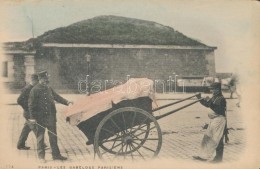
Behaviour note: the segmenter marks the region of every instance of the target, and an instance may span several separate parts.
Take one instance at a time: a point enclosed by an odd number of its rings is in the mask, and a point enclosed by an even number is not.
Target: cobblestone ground
[[[207,114],[210,110],[197,103],[196,104],[177,112],[158,121],[162,131],[163,139],[162,148],[157,158],[168,158],[192,160],[192,156],[196,154],[199,150],[200,144],[204,131],[202,127],[208,120]],[[57,106],[58,113],[57,115],[58,119],[57,128],[59,138],[58,143],[62,154],[68,158],[68,162],[83,162],[93,161],[94,157],[94,151],[92,145],[87,146],[86,144],[87,138],[78,128],[65,122],[65,118],[62,113],[67,107],[59,104]],[[224,158],[224,162],[237,161],[244,150],[245,144],[245,138],[244,136],[246,131],[243,125],[243,121],[240,110],[236,105],[237,99],[227,99],[228,106],[227,110],[228,118],[228,126],[230,134],[229,133],[230,142],[225,145]],[[22,109],[17,105],[9,105],[9,125],[7,129],[10,135],[12,142],[12,147],[15,149],[24,121],[22,114]],[[21,150],[16,150],[16,153],[20,156],[25,156],[33,159],[37,159],[36,148],[36,140],[34,135],[31,132],[27,141],[27,146],[31,146],[31,149],[27,151]],[[185,104],[178,104],[178,106],[167,107],[164,111],[156,112],[155,116],[179,107]],[[51,162],[51,151],[50,148],[46,150],[46,160]],[[157,102],[161,105],[174,101],[172,100],[160,100]],[[46,133],[45,142],[49,145],[48,137]],[[187,103],[192,102],[191,100],[186,102]]]

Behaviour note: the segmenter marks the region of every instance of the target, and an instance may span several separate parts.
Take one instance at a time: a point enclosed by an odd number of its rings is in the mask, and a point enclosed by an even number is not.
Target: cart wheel
[[[150,123],[145,124],[147,125],[142,126],[142,130],[145,131],[144,135],[140,136],[141,137],[143,138],[141,139],[140,140],[139,146],[138,144],[137,147],[133,147],[133,148],[126,151],[124,153],[128,154],[137,150],[138,149],[144,144],[148,137],[150,132]],[[118,152],[107,148],[107,147],[102,144],[98,145],[104,150],[112,154],[118,154]],[[120,135],[126,134],[125,133],[129,132],[129,130],[126,130],[122,131],[123,133],[124,134],[120,133]],[[132,133],[129,134],[133,135]],[[133,137],[135,137],[134,135]]]
[[[98,156],[102,159],[111,159],[109,160],[118,159],[130,159],[134,160],[140,159],[139,156],[143,159],[149,159],[157,156],[161,148],[162,142],[162,135],[160,127],[157,121],[152,115],[145,111],[141,109],[133,107],[123,107],[125,108],[120,108],[108,114],[100,123],[97,128],[94,139],[94,149]]]

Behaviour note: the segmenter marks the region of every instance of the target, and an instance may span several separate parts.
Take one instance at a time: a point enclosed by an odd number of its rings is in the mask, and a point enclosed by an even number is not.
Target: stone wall
[[[50,50],[39,51],[36,53],[35,62],[35,71],[38,72],[45,70],[49,72],[50,76],[49,78],[50,80],[50,85],[55,88],[58,89],[70,89],[67,87],[65,82],[63,85],[61,77],[59,73],[60,69],[60,59],[58,54],[56,54],[54,49]],[[63,71],[66,72],[66,69]],[[73,60],[72,61],[73,63]]]
[[[13,73],[14,80],[11,85],[11,86],[8,87],[15,89],[19,89],[24,87],[26,83],[25,78],[25,72],[24,57],[23,55],[15,54],[13,57],[13,65],[14,75]]]
[[[134,77],[144,77],[156,80],[158,79],[166,81],[174,72],[180,76],[210,76],[215,74],[214,50],[170,49],[144,49],[108,48],[99,49],[95,48],[44,48],[36,57],[36,70],[48,70],[51,75],[51,85],[59,89],[72,89],[77,90],[79,80],[83,80],[86,79],[86,75],[90,75],[91,81],[96,80],[100,80],[104,83],[105,80],[118,80],[123,82],[126,81],[127,75]],[[87,55],[91,55],[90,62],[87,61]]]

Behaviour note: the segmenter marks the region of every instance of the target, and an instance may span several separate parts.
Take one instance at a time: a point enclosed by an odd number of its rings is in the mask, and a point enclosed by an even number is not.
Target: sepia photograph
[[[72,0],[17,0],[13,1],[3,0],[0,7],[0,39],[1,85],[0,83],[1,109],[0,169],[122,169],[167,168],[171,169],[188,168],[211,168],[260,169],[259,151],[260,129],[260,57],[260,5],[259,1],[239,0],[230,1],[226,0],[215,1],[197,0],[141,0],[100,0],[92,1]]]

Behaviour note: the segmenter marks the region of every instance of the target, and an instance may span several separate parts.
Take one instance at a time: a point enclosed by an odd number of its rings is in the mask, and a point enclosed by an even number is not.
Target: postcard
[[[0,7],[1,25],[0,29],[1,45],[1,110],[0,169],[122,169],[167,168],[171,169],[188,168],[239,168],[260,169],[259,149],[260,133],[259,105],[260,83],[259,35],[260,2],[256,1],[239,0],[235,1],[175,0],[131,0],[84,0],[57,0],[25,0],[7,1],[3,0]]]

